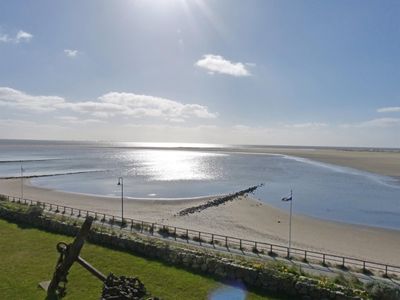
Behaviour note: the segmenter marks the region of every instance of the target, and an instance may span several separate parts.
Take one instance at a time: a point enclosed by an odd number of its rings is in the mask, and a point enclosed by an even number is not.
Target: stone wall
[[[214,276],[223,280],[237,280],[243,282],[246,286],[253,287],[269,292],[287,295],[297,299],[364,299],[360,295],[366,296],[364,292],[353,290],[337,285],[324,286],[323,282],[294,273],[260,264],[243,260],[221,256],[211,251],[189,249],[172,242],[168,242],[137,236],[122,237],[103,232],[91,231],[88,240],[92,243],[127,251],[141,256],[159,260],[189,270]],[[60,234],[71,236],[75,236],[78,231],[79,227],[52,219],[34,216],[21,212],[11,211],[0,207],[0,217],[15,223],[24,223],[33,227]]]

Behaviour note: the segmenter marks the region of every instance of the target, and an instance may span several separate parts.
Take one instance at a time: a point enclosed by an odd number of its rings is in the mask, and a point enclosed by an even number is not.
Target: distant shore
[[[349,167],[360,170],[374,173],[386,176],[390,176],[400,180],[400,151],[375,151],[359,150],[356,148],[351,150],[338,148],[338,149],[318,147],[314,148],[310,147],[299,148],[301,147],[280,147],[254,146],[252,147],[247,147],[223,149],[216,149],[216,151],[223,151],[236,153],[267,154],[277,154],[300,157],[321,162],[345,167]]]
[[[126,199],[124,208],[126,217],[204,231],[211,232],[248,239],[286,245],[288,233],[288,214],[282,210],[276,208],[249,197],[243,197],[220,206],[208,208],[200,212],[184,216],[176,216],[180,210],[207,202],[211,197],[204,198],[171,200],[138,200]],[[400,265],[400,259],[398,255],[398,245],[400,245],[400,231],[384,229],[326,221],[294,214],[293,221],[293,246],[298,247],[324,251],[337,254],[368,259],[386,263]],[[116,215],[120,215],[120,199],[61,192],[32,186],[27,179],[24,188],[24,198],[42,201]],[[9,180],[0,180],[0,193],[20,197],[20,180],[11,179]]]

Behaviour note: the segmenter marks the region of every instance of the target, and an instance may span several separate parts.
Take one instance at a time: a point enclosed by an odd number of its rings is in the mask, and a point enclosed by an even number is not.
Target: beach
[[[240,152],[267,154],[278,154],[299,157],[330,164],[353,168],[364,171],[375,173],[382,175],[400,178],[400,151],[389,151],[365,150],[345,148],[340,148],[336,149],[332,148],[317,148],[281,147],[254,147],[248,148],[239,149]],[[237,152],[238,150],[232,150],[232,152]]]
[[[175,226],[247,239],[273,243],[287,245],[289,215],[284,211],[276,208],[250,197],[242,197],[219,206],[206,209],[200,212],[184,216],[177,216],[178,212],[183,209],[205,203],[211,199],[208,197],[195,199],[163,200],[125,199],[124,204],[125,217]],[[295,214],[292,220],[292,246],[364,259],[385,263],[399,265],[398,248],[400,244],[400,231],[363,226],[327,221]],[[103,197],[62,192],[33,186],[29,184],[29,180],[25,180],[24,187],[24,198],[58,204],[115,215],[120,215],[120,198]],[[0,193],[20,197],[20,180],[14,179],[12,180],[0,180]]]

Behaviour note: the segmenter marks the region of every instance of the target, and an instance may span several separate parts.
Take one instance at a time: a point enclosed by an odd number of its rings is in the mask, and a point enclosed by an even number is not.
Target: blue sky
[[[143,142],[196,142],[249,144],[323,145],[400,147],[400,1],[323,1],[157,0],[27,1],[0,1],[0,138],[120,140]]]

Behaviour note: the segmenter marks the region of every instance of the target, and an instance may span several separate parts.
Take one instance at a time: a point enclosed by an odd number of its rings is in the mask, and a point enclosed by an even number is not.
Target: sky
[[[44,0],[27,1],[5,0],[0,2],[0,139],[106,140],[142,142],[179,142],[236,144],[400,147],[400,17],[400,1],[340,0],[336,1],[204,0],[64,0],[60,1]]]

